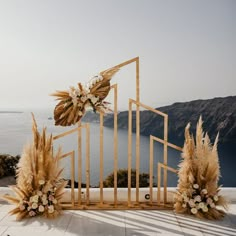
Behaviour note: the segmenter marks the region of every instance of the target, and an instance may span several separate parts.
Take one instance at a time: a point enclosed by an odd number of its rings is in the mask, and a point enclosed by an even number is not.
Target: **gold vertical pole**
[[[86,125],[86,204],[89,205],[90,197],[90,127],[88,122]]]
[[[103,173],[104,169],[103,164],[103,151],[104,153],[103,146],[103,115],[104,114],[100,113],[100,205],[103,205]]]
[[[168,116],[167,114],[164,118],[164,165],[168,166],[168,159],[167,161],[168,155],[167,157],[168,153],[167,154],[168,150]],[[167,169],[164,169],[164,204],[168,203],[167,202]]]
[[[139,58],[137,58],[136,65],[136,102],[137,100],[136,109],[136,202],[139,203],[139,178],[140,160],[140,115],[139,104],[140,100],[139,85]]]
[[[160,163],[158,163],[157,170],[157,176],[158,174],[157,180],[158,184],[157,195],[157,204],[160,205],[160,202],[161,198],[160,200],[161,196],[161,167]]]
[[[150,156],[149,171],[149,179],[150,195],[150,203],[152,206],[153,200],[153,137],[154,136],[150,135]]]
[[[130,99],[129,101],[129,106],[128,123],[128,206],[132,205],[131,204],[131,176],[132,160],[132,103]]]
[[[74,151],[70,154],[72,154],[71,157],[71,169],[72,167],[71,173],[72,171],[71,176],[71,193],[72,205],[74,208],[75,202],[75,194],[74,189],[75,173],[75,153]]]
[[[116,207],[117,203],[117,175],[118,157],[118,135],[117,118],[118,109],[117,104],[117,84],[115,84],[114,87],[114,204]]]
[[[81,120],[78,124],[78,205],[81,205],[81,192],[82,176],[82,147],[81,130]]]

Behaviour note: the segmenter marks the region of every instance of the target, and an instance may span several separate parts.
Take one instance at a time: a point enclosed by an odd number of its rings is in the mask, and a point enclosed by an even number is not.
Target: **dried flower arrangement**
[[[57,91],[51,95],[58,97],[59,102],[56,106],[54,111],[54,115],[55,125],[68,126],[76,124],[84,115],[88,109],[92,109],[95,112],[105,113],[109,111],[108,103],[104,101],[110,90],[110,81],[112,77],[119,69],[115,66],[114,68],[107,70],[92,78],[89,83],[84,86],[80,83],[78,83],[78,88],[70,87],[69,91]]]
[[[182,157],[183,159],[179,166],[180,168],[178,174],[179,179],[178,182],[178,190],[176,196],[174,208],[177,213],[186,213],[195,215],[199,218],[214,219],[221,219],[225,214],[224,210],[219,209],[219,206],[227,208],[226,201],[223,196],[219,195],[220,187],[218,184],[220,173],[220,167],[219,165],[217,148],[218,134],[212,147],[209,137],[207,133],[204,135],[202,128],[202,120],[200,116],[197,126],[196,133],[196,145],[192,134],[191,136],[189,131],[190,127],[189,123],[185,129],[185,143],[183,149]]]
[[[32,113],[33,119],[33,126],[32,128],[34,140],[31,144],[24,147],[23,153],[18,165],[17,176],[17,182],[15,186],[10,186],[13,190],[16,196],[5,195],[2,198],[16,205],[16,207],[8,213],[12,214],[16,214],[16,219],[19,220],[26,217],[32,217],[38,215],[42,215],[49,218],[55,218],[60,212],[61,208],[60,203],[63,193],[64,188],[68,182],[59,179],[62,171],[59,167],[59,161],[61,153],[60,149],[53,158],[52,142],[52,134],[48,137],[46,136],[46,128],[44,128],[41,135],[38,131],[36,122]]]

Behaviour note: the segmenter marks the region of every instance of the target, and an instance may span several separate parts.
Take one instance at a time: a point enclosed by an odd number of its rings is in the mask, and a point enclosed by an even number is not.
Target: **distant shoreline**
[[[23,113],[23,111],[0,111],[0,113],[4,114],[13,113]]]

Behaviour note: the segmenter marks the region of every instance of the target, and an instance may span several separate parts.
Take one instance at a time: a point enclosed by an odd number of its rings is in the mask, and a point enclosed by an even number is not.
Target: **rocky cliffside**
[[[159,110],[167,114],[169,118],[168,133],[169,139],[170,141],[179,145],[183,145],[184,139],[184,129],[188,122],[191,122],[192,132],[195,132],[195,126],[201,114],[204,122],[204,130],[208,132],[212,141],[218,132],[220,132],[220,143],[226,143],[231,145],[231,146],[236,144],[236,96],[229,96],[231,97],[209,99],[207,100],[198,100],[180,103],[174,103],[173,105],[157,108]],[[163,118],[149,111],[141,111],[140,118],[141,124],[140,131],[142,135],[154,135],[163,139]],[[128,111],[119,113],[118,118],[118,127],[122,129],[128,129]],[[105,126],[113,128],[113,116],[106,116],[104,123]],[[133,123],[135,123],[136,115],[133,111]],[[135,127],[133,127],[133,132],[135,132]]]

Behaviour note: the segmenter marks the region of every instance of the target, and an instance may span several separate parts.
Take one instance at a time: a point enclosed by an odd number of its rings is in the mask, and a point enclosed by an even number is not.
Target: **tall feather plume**
[[[61,154],[60,148],[53,158],[52,145],[52,136],[47,136],[45,127],[40,135],[38,131],[36,122],[33,113],[32,115],[33,123],[32,127],[33,137],[33,142],[25,146],[18,165],[16,186],[11,186],[16,196],[12,196],[6,195],[2,198],[16,205],[16,207],[9,214],[16,214],[16,219],[19,220],[23,218],[40,214],[50,218],[55,217],[60,213],[61,206],[60,205],[60,199],[55,197],[59,195],[62,196],[64,187],[68,183],[60,180],[60,174],[62,173],[62,169],[60,169],[58,164]],[[50,199],[43,199],[43,194],[46,197],[50,196]],[[32,205],[37,202],[37,207]],[[31,200],[36,198],[38,201]],[[47,201],[49,203],[43,203]],[[53,203],[53,199],[55,199]]]
[[[219,189],[218,183],[220,172],[219,160],[218,159],[217,144],[219,135],[218,134],[212,147],[210,140],[207,132],[204,137],[202,126],[202,118],[200,117],[197,125],[196,134],[196,145],[195,145],[193,136],[191,136],[189,132],[190,124],[187,125],[185,129],[185,141],[182,155],[183,159],[179,166],[180,168],[178,174],[179,179],[178,182],[178,189],[174,206],[177,213],[184,213],[193,214],[200,218],[215,219],[219,219],[226,215],[224,211],[218,208],[218,206],[223,206],[226,210],[227,206],[226,201],[223,196],[219,195],[220,187]]]

